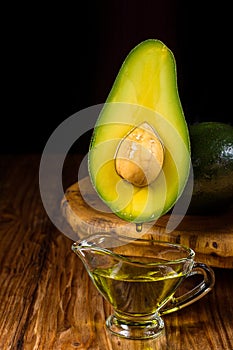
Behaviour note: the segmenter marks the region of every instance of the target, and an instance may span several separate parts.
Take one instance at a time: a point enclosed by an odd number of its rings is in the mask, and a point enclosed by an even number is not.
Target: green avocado
[[[218,122],[202,122],[188,126],[189,127],[191,146],[191,155],[194,178],[194,184],[192,197],[188,212],[195,214],[210,214],[216,212],[221,212],[228,209],[226,208],[233,203],[233,126],[229,124]]]
[[[107,99],[98,117],[93,133],[88,154],[88,169],[93,186],[100,197],[117,216],[129,222],[141,223],[155,220],[170,210],[181,195],[188,179],[190,168],[190,142],[188,129],[178,93],[176,67],[175,59],[171,50],[159,40],[150,39],[142,42],[129,53],[122,65]]]

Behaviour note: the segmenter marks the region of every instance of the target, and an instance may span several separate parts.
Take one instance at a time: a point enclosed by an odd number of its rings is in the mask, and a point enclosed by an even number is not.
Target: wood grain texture
[[[172,314],[164,316],[166,327],[165,334],[160,339],[140,342],[136,341],[129,341],[109,335],[105,327],[105,319],[111,313],[111,308],[98,292],[92,283],[81,261],[71,250],[72,241],[56,229],[47,216],[40,199],[38,179],[39,156],[28,155],[24,156],[2,156],[0,160],[0,240],[1,244],[0,257],[0,350],[7,350],[123,350],[148,350],[152,349],[181,350],[228,350],[233,348],[232,319],[233,309],[232,305],[233,273],[232,269],[225,269],[215,268],[216,282],[214,289],[202,299],[187,308]],[[81,158],[72,159],[68,168],[64,186],[68,186],[74,179],[74,166]]]
[[[196,253],[196,259],[215,267],[233,268],[233,209],[221,215],[207,216],[186,215],[177,227],[170,233],[166,231],[166,226],[170,216],[169,214],[162,217],[154,224],[143,224],[143,236],[146,237],[150,236],[154,239],[165,240],[180,243],[190,247],[194,249]],[[63,214],[69,224],[77,234],[77,239],[85,237],[85,235],[100,231],[111,231],[122,234],[137,236],[138,234],[135,229],[135,224],[127,223],[109,211],[107,207],[99,198],[92,186],[89,177],[86,177],[81,180],[71,185],[67,189],[61,205]]]

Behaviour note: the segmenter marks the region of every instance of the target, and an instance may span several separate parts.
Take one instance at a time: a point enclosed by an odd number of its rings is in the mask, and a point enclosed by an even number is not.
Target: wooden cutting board
[[[102,231],[111,231],[119,234],[130,235],[137,237],[150,238],[183,244],[192,248],[196,253],[196,261],[200,261],[205,263],[214,267],[227,268],[233,268],[233,207],[229,211],[220,215],[206,216],[186,215],[177,227],[169,233],[166,228],[170,215],[168,214],[163,216],[154,223],[142,224],[142,232],[137,232],[135,224],[129,223],[113,214],[97,195],[91,184],[89,177],[86,177],[72,185],[67,189],[61,203],[61,207],[62,213],[68,223],[77,235],[77,239],[81,239],[90,234]]]

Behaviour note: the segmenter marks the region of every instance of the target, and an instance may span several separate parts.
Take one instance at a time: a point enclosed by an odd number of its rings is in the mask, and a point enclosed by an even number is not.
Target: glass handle
[[[208,266],[202,263],[198,263],[194,262],[193,268],[191,272],[185,279],[186,279],[195,275],[203,275],[204,278],[202,282],[195,286],[194,288],[180,296],[177,297],[173,296],[170,300],[170,302],[160,309],[159,313],[161,315],[171,313],[187,306],[193,303],[198,300],[211,291],[213,287],[215,282],[215,278],[214,271]]]

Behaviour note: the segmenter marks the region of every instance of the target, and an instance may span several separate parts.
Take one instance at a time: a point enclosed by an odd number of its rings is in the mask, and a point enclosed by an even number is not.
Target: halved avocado
[[[189,175],[190,165],[190,145],[189,134],[178,93],[177,85],[176,64],[172,52],[159,40],[149,39],[136,46],[129,54],[123,64],[114,83],[106,102],[98,117],[93,133],[88,154],[88,167],[92,184],[102,200],[108,205],[115,214],[127,221],[138,223],[147,222],[155,220],[171,209],[182,193]],[[159,168],[153,166],[157,159],[156,152],[160,153]],[[151,143],[157,143],[155,153],[151,149]],[[147,179],[140,182],[141,173]],[[139,178],[134,183],[133,178]],[[147,164],[143,161],[148,158]],[[128,172],[129,176],[122,175]],[[124,167],[124,172],[119,171]],[[153,173],[153,168],[158,170]]]

